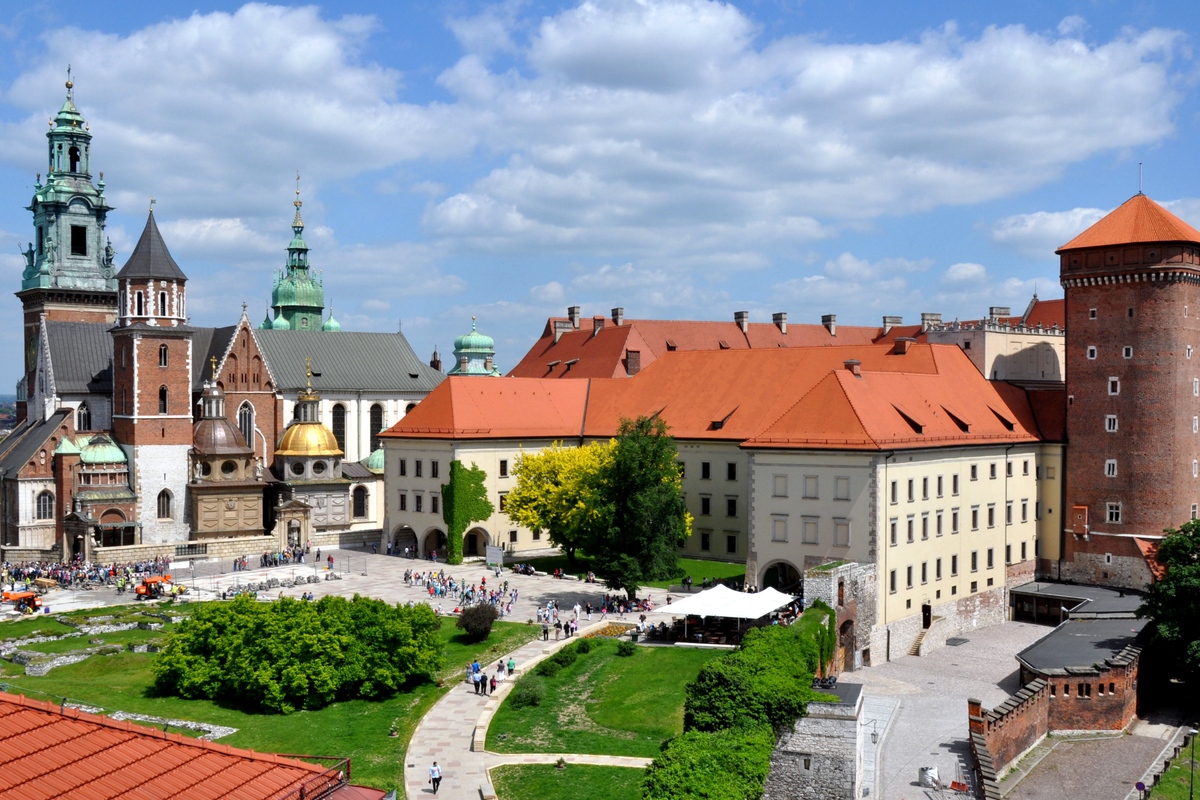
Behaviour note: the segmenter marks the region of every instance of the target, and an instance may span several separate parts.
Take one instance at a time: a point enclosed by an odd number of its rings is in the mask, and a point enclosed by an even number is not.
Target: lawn
[[[641,800],[643,770],[635,768],[582,765],[570,765],[560,770],[552,765],[509,765],[493,769],[491,773],[494,787],[500,800],[574,800],[584,795],[590,800]]]
[[[662,742],[682,732],[684,689],[707,661],[724,653],[719,651],[673,647],[639,647],[632,657],[617,657],[615,640],[593,639],[593,649],[554,676],[545,679],[546,695],[539,706],[513,709],[508,701],[502,704],[488,729],[487,748],[495,752],[558,752],[617,755],[654,758],[658,754]]]
[[[428,681],[384,701],[353,700],[334,704],[318,711],[301,711],[287,716],[250,714],[212,701],[153,696],[150,668],[152,655],[129,653],[93,657],[80,663],[58,668],[41,678],[24,676],[20,667],[0,661],[0,673],[9,691],[39,699],[68,699],[114,711],[119,710],[238,727],[238,733],[218,740],[222,743],[259,751],[292,754],[350,756],[354,782],[387,789],[403,786],[403,757],[410,737],[421,717],[455,684],[463,666],[477,654],[482,657],[509,652],[535,636],[534,627],[516,623],[496,623],[489,640],[477,646],[465,642],[451,619],[445,618],[439,635],[446,646],[445,688]],[[75,649],[89,646],[87,636],[67,640]],[[399,738],[388,737],[391,721],[398,720]],[[99,635],[107,643],[122,634]],[[149,631],[124,632],[160,635]]]
[[[691,575],[697,592],[705,578],[730,579],[737,581],[745,581],[745,562],[727,562],[699,559],[679,558],[679,565],[686,575]],[[590,566],[589,558],[578,556],[574,566],[570,565],[565,555],[535,559],[523,562],[531,564],[539,571],[552,572],[556,569],[562,569],[568,574],[572,574],[581,578],[585,576]],[[651,588],[666,589],[673,585],[680,585],[683,575],[671,579],[647,582],[646,587]]]
[[[1189,792],[1192,778],[1192,762],[1190,758],[1190,748],[1183,751],[1168,770],[1162,775],[1159,785],[1153,789],[1153,797],[1168,800],[1186,800],[1190,796]]]

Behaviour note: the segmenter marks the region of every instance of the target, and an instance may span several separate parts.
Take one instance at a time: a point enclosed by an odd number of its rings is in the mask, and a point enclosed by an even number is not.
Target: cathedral
[[[0,447],[0,560],[83,557],[106,562],[166,555],[241,555],[307,542],[322,544],[360,541],[383,524],[382,457],[378,435],[414,408],[443,378],[440,367],[421,362],[401,333],[345,332],[326,310],[323,281],[310,267],[298,192],[285,266],[274,276],[269,315],[259,327],[252,325],[243,302],[240,318],[227,327],[193,327],[187,309],[188,276],[172,256],[150,208],[140,239],[122,265],[105,231],[108,212],[103,172],[92,182],[90,129],[74,103],[72,82],[67,81],[67,98],[49,127],[46,180],[38,174],[31,203],[35,237],[25,250],[20,290],[26,348],[23,374],[17,385],[18,425]]]

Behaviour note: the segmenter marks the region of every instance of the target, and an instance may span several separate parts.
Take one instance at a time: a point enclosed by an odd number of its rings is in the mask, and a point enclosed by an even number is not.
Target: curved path
[[[513,685],[511,677],[499,685],[495,693],[487,697],[475,694],[473,685],[461,680],[426,713],[413,734],[405,759],[405,787],[408,800],[419,800],[432,797],[432,788],[428,782],[428,769],[435,759],[442,769],[443,779],[438,796],[456,800],[480,800],[483,790],[490,786],[488,769],[505,764],[538,764],[555,763],[561,756],[567,763],[642,768],[650,763],[651,759],[619,756],[576,754],[495,754],[483,749],[487,728],[496,709]],[[520,675],[578,637],[556,641],[533,641],[502,657],[506,662],[511,655],[517,666],[516,675]],[[602,627],[605,623],[595,621],[580,628],[580,636]],[[496,661],[483,665],[494,669]]]

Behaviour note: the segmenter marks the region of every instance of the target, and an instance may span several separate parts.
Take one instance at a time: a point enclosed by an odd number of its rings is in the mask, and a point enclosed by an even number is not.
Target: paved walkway
[[[442,769],[443,780],[437,796],[457,800],[480,800],[481,788],[490,786],[489,769],[506,764],[539,764],[554,763],[562,756],[568,763],[643,768],[650,763],[650,759],[586,754],[496,754],[484,750],[486,729],[494,712],[513,685],[511,678],[498,687],[496,693],[490,696],[476,695],[471,684],[461,680],[424,716],[414,733],[405,758],[405,788],[409,800],[431,796],[432,788],[428,782],[428,769],[435,760]],[[517,677],[576,638],[557,641],[533,640],[510,654],[517,666]],[[600,628],[603,624],[597,621],[580,628],[581,635]],[[497,661],[482,665],[491,673]]]

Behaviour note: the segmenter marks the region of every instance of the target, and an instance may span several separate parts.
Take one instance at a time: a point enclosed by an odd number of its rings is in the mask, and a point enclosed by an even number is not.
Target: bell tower
[[[310,267],[308,257],[309,249],[302,236],[304,225],[301,215],[302,202],[300,197],[298,174],[295,204],[296,211],[292,225],[293,238],[289,244],[287,262],[284,271],[276,274],[272,294],[272,307],[276,315],[264,321],[262,328],[290,330],[322,330],[325,302],[323,281],[314,275]]]
[[[19,297],[23,303],[26,351],[24,376],[18,385],[18,417],[23,420],[37,354],[39,321],[43,314],[48,321],[100,322],[109,323],[116,321],[117,303],[114,252],[104,233],[107,214],[112,209],[105,198],[103,172],[97,184],[92,183],[90,160],[91,135],[89,127],[73,102],[73,83],[68,72],[66,100],[56,116],[49,120],[46,180],[38,174],[29,211],[33,213],[34,239],[23,252],[24,266]]]

